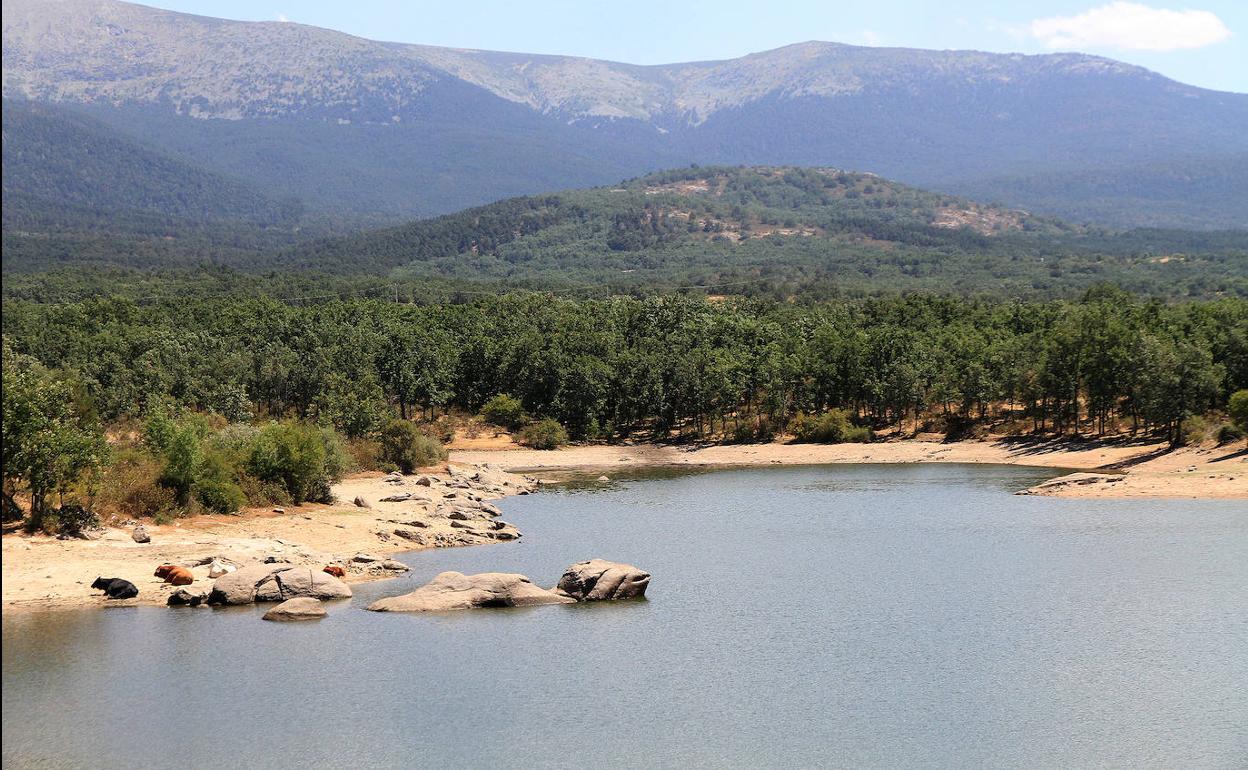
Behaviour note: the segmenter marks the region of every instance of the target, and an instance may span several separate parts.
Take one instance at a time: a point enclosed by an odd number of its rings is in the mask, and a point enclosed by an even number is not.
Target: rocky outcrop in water
[[[368,610],[382,612],[435,612],[490,607],[519,607],[549,604],[574,603],[572,599],[539,587],[524,575],[512,573],[485,573],[470,575],[454,572],[445,572],[438,575],[429,583],[408,594],[381,599],[369,605]]]
[[[266,564],[261,563],[246,565],[216,580],[208,597],[209,604],[234,605],[262,602],[283,601],[297,597],[310,597],[318,599],[348,598],[352,596],[351,588],[341,580],[318,569],[283,563]]]
[[[560,595],[580,601],[596,601],[630,599],[644,596],[650,580],[650,574],[632,565],[598,559],[594,559],[570,565],[562,576],[555,590]]]

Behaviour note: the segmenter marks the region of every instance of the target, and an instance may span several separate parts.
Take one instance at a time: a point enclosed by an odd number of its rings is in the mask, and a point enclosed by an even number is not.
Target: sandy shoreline
[[[152,543],[134,543],[129,528],[110,528],[97,540],[65,540],[8,533],[3,538],[3,611],[104,606],[105,600],[88,586],[96,576],[123,577],[139,586],[140,598],[116,604],[163,605],[173,589],[151,575],[161,562],[187,564],[211,555],[245,563],[271,556],[310,566],[341,563],[348,568],[347,582],[356,583],[396,576],[371,564],[351,561],[359,551],[379,556],[427,548],[492,543],[520,533],[479,509],[486,501],[529,491],[536,485],[518,473],[584,472],[609,475],[622,469],[669,466],[710,467],[843,463],[972,463],[1038,466],[1073,471],[1019,493],[1066,497],[1248,499],[1248,451],[1238,447],[1196,447],[1171,450],[1164,444],[1133,442],[1042,442],[1007,439],[942,443],[934,438],[869,444],[815,445],[782,444],[681,447],[648,445],[576,446],[546,452],[520,448],[454,450],[447,467],[426,475],[427,486],[412,475],[395,482],[378,473],[356,475],[334,486],[338,504],[290,506],[282,513],[256,509],[237,516],[200,516],[157,527],[148,523]],[[197,584],[208,581],[206,566],[193,568]],[[414,496],[402,502],[380,502],[395,493]],[[467,505],[468,521],[448,515]],[[352,505],[357,496],[371,507]]]
[[[7,534],[3,535],[2,592],[4,612],[97,606],[164,605],[175,588],[154,577],[155,567],[165,562],[188,565],[211,556],[241,564],[272,557],[316,568],[335,563],[346,567],[348,584],[396,577],[404,573],[380,569],[377,563],[352,561],[357,552],[383,557],[398,552],[492,543],[520,536],[516,529],[489,514],[488,501],[531,491],[537,485],[524,477],[454,464],[436,471],[408,476],[396,484],[380,473],[357,474],[333,486],[337,504],[285,506],[282,513],[257,508],[234,516],[211,515],[182,519],[160,526],[145,522],[152,541],[143,545],[133,540],[130,526],[107,528],[97,540],[62,540],[42,535]],[[107,602],[88,586],[98,576],[125,578],[140,588],[138,599]],[[210,584],[207,565],[192,567],[196,586]],[[382,502],[381,498],[405,494],[413,496],[402,502]],[[362,498],[370,507],[354,506],[356,497]],[[433,482],[426,486],[420,483],[422,476]],[[481,472],[481,481],[469,478]],[[466,517],[450,516],[458,510]]]
[[[538,474],[562,470],[578,470],[607,474],[621,468],[657,466],[744,466],[786,464],[875,463],[953,463],[1021,465],[1089,472],[1106,479],[1080,484],[1055,484],[1044,490],[1033,488],[1035,494],[1075,497],[1124,497],[1248,499],[1248,452],[1240,446],[1169,448],[1166,443],[1114,441],[1046,441],[1007,439],[945,443],[934,435],[930,440],[918,439],[867,444],[758,444],[681,447],[648,445],[576,446],[547,451],[518,448],[452,451],[452,460],[464,463],[490,463],[506,470]]]

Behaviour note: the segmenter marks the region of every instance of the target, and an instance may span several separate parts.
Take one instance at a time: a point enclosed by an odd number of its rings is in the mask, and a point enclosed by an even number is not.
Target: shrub
[[[81,505],[72,503],[63,505],[55,511],[53,516],[55,532],[62,534],[75,535],[89,529],[97,529],[100,525],[100,520],[96,513]],[[46,520],[45,529],[49,528]]]
[[[346,451],[337,445],[328,451],[326,432],[314,425],[295,422],[272,423],[262,429],[253,444],[246,463],[246,471],[260,481],[276,484],[283,488],[293,504],[300,504],[305,501],[326,502],[330,501],[329,485],[339,478],[345,463]]]
[[[1236,425],[1231,423],[1225,423],[1218,428],[1217,437],[1218,444],[1222,445],[1234,442],[1244,438],[1247,433]]]
[[[521,432],[519,441],[522,445],[541,450],[551,450],[567,443],[568,439],[567,433],[563,426],[554,419],[547,418],[532,423],[524,428]]]
[[[149,517],[171,514],[177,507],[174,491],[160,483],[161,463],[147,452],[136,448],[122,448],[115,453],[113,462],[104,475],[99,498],[101,506],[106,510],[116,511],[128,516]]]
[[[165,463],[161,473],[160,482],[172,490],[179,505],[186,505],[189,501],[200,457],[200,440],[193,427],[188,425],[177,425],[165,443],[164,452]]]
[[[1210,432],[1209,423],[1202,417],[1195,414],[1184,419],[1180,424],[1177,445],[1184,446],[1191,446],[1198,445],[1204,441]]]
[[[751,443],[763,443],[772,441],[775,436],[775,430],[770,421],[764,418],[754,422],[746,422],[738,424],[734,429],[731,437],[731,441],[738,444]]]
[[[1248,389],[1241,389],[1232,394],[1229,399],[1227,411],[1234,425],[1244,434],[1248,434]]]
[[[834,409],[819,415],[797,415],[791,423],[791,428],[798,443],[865,443],[873,439],[869,428],[854,426],[845,410]]]
[[[197,470],[194,491],[195,497],[204,508],[217,513],[234,513],[245,505],[247,501],[243,491],[239,485],[234,482],[234,471],[228,461],[221,453],[209,452],[204,455]]]
[[[407,420],[397,419],[386,425],[381,434],[381,457],[383,461],[391,463],[404,473],[411,473],[418,468],[434,464],[446,458],[447,454],[442,444],[432,437],[426,435],[413,423]]]
[[[350,457],[352,467],[363,470],[377,470],[381,461],[381,446],[378,441],[369,439],[351,439],[346,442],[346,450]]]
[[[488,422],[513,431],[523,426],[528,419],[521,402],[517,399],[507,394],[500,394],[491,398],[482,408],[481,415]]]

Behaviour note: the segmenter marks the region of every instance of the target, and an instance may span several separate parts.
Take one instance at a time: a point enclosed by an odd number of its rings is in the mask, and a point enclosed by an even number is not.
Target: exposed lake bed
[[[458,548],[400,554],[412,571],[399,579],[356,585],[352,600],[327,603],[328,617],[313,624],[261,624],[262,606],[209,610],[147,608],[6,614],[4,625],[5,766],[141,766],[174,755],[195,766],[220,762],[269,767],[348,761],[360,766],[664,766],[1168,765],[1235,766],[1244,759],[1248,700],[1236,683],[1248,680],[1248,598],[1248,524],[1235,501],[1050,500],[1012,494],[1054,475],[1048,469],[963,465],[843,465],[725,470],[663,469],[597,482],[596,476],[497,503],[526,538],[488,548]],[[638,564],[654,576],[647,600],[398,616],[361,611],[370,601],[409,592],[441,572],[518,571],[549,587],[566,565],[595,556]]]

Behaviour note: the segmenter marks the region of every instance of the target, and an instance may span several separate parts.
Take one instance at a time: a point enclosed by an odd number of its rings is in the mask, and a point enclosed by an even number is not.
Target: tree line
[[[9,299],[3,309],[8,344],[61,375],[104,422],[137,417],[169,404],[238,421],[287,416],[331,425],[349,437],[373,434],[395,416],[428,420],[452,408],[477,413],[495,395],[513,395],[530,415],[558,420],[573,439],[610,439],[633,435],[762,435],[783,430],[794,417],[842,409],[859,425],[878,428],[939,417],[949,425],[1009,414],[1036,432],[1157,431],[1175,440],[1184,418],[1224,405],[1231,392],[1248,386],[1248,302],[1239,299],[1171,304],[1132,297],[1116,289],[1097,289],[1075,302],[992,302],[933,296],[874,298],[803,304],[679,295],[645,299],[570,300],[539,294],[490,296],[459,304],[416,305],[376,299],[352,299],[294,306],[261,296],[213,297],[144,303],[109,297],[55,305]]]

